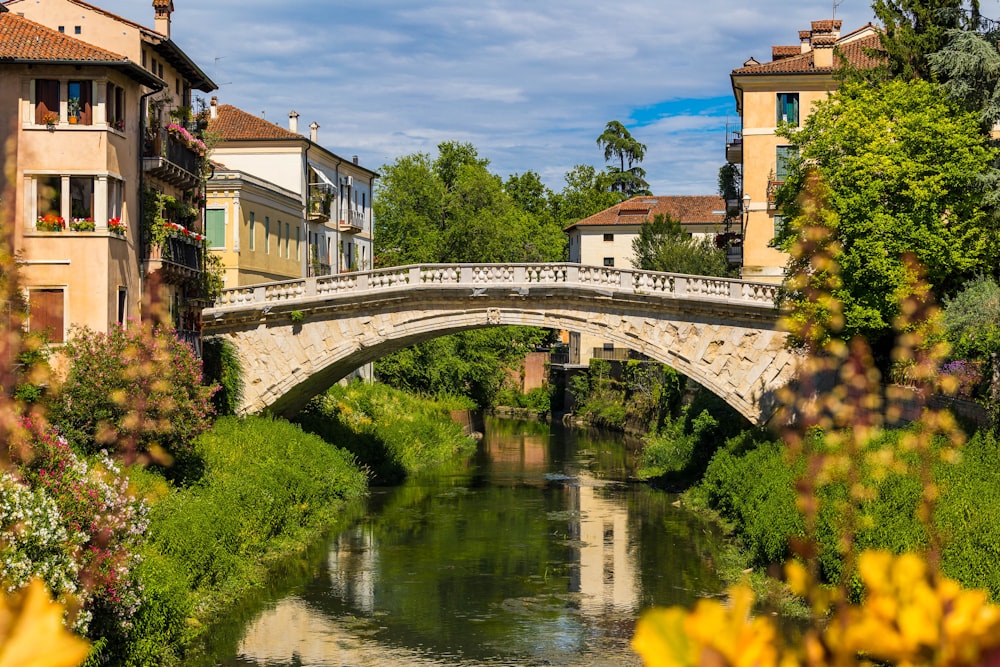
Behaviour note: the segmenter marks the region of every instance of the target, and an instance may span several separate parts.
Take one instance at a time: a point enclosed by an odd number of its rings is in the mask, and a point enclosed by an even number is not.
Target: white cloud
[[[654,192],[661,194],[714,193],[717,169],[723,163],[726,119],[736,117],[728,73],[749,57],[769,60],[771,44],[797,44],[798,31],[832,14],[830,1],[766,0],[735,6],[728,0],[545,0],[421,0],[370,0],[366,2],[286,0],[280,3],[260,0],[176,0],[172,36],[220,86],[219,99],[284,125],[293,107],[306,123],[319,121],[321,143],[342,156],[359,155],[363,165],[375,169],[403,154],[420,151],[433,154],[439,141],[471,141],[502,176],[534,169],[554,190],[562,188],[564,173],[578,162],[604,166],[595,140],[608,120],[621,119],[648,148],[644,167]],[[152,3],[129,0],[92,0],[95,4],[148,26],[153,24]],[[847,31],[871,21],[870,0],[845,0],[837,11]]]

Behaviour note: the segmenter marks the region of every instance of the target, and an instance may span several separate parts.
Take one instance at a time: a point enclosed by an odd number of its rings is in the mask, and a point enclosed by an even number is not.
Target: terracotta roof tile
[[[779,60],[783,58],[799,55],[801,54],[801,47],[797,45],[792,45],[790,46],[772,46],[772,60]]]
[[[811,28],[813,33],[839,31],[842,25],[842,20],[821,20],[811,22]]]
[[[222,104],[217,107],[218,113],[217,118],[209,122],[208,131],[217,135],[223,140],[273,140],[306,139],[302,135],[281,127],[262,118],[255,116],[229,104]]]
[[[58,32],[10,12],[0,13],[0,60],[34,61],[43,62],[49,61],[117,63],[130,62],[126,57],[92,45],[67,35]]]
[[[820,72],[830,72],[841,67],[845,60],[856,67],[864,69],[875,67],[878,63],[878,59],[869,54],[867,50],[880,50],[882,46],[878,34],[873,34],[846,42],[840,40],[835,51],[835,64],[833,68],[815,68],[812,51],[796,56],[787,57],[765,63],[737,68],[731,74],[738,75],[755,75],[790,74]]]
[[[635,197],[568,226],[567,230],[577,226],[596,226],[635,225],[652,220],[658,214],[667,214],[685,224],[720,224],[724,222],[725,201],[717,195],[692,195],[688,196],[645,196]]]

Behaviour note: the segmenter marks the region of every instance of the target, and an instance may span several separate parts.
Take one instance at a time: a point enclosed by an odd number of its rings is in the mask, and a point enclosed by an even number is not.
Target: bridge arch
[[[242,411],[293,414],[313,397],[361,365],[395,351],[438,336],[486,326],[525,325],[589,333],[644,354],[671,367],[710,389],[755,424],[767,421],[774,409],[774,391],[793,377],[797,357],[785,347],[786,334],[778,330],[773,286],[742,281],[566,264],[471,265],[420,265],[227,289],[214,306],[203,311],[203,334],[228,337],[235,345],[242,364],[246,386]]]

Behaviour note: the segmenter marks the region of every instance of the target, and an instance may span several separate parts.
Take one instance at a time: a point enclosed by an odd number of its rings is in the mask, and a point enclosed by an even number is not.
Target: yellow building
[[[219,139],[213,150],[213,159],[224,165],[227,172],[238,172],[256,179],[258,184],[273,184],[277,193],[289,194],[297,202],[295,216],[283,213],[267,222],[260,212],[254,211],[254,233],[251,237],[249,211],[240,203],[242,219],[238,247],[231,229],[226,235],[233,242],[227,246],[227,274],[232,262],[239,264],[240,281],[256,276],[273,275],[276,279],[320,275],[372,268],[372,198],[377,174],[359,165],[357,157],[344,159],[319,145],[318,123],[311,123],[308,137],[298,132],[298,113],[291,111],[287,128],[212,98],[209,108],[209,131]],[[210,181],[210,189],[215,189],[222,172],[217,172]],[[273,255],[276,248],[269,244],[281,244],[281,260]],[[213,200],[225,209],[218,197]],[[300,268],[293,272],[295,261]]]
[[[24,277],[32,301],[45,300],[45,311],[55,312],[61,291],[64,309],[45,325],[58,335],[72,324],[85,324],[99,330],[141,314],[139,302],[162,304],[180,335],[198,347],[200,326],[203,214],[204,150],[192,136],[193,125],[182,126],[190,116],[193,89],[210,93],[216,86],[170,38],[170,19],[173,8],[171,0],[152,0],[155,29],[150,29],[79,0],[9,0],[2,5],[5,19],[32,37],[5,39],[1,47],[18,51],[0,65],[7,92],[0,97],[10,120],[0,128],[4,139],[13,137],[17,158],[15,216],[18,249],[24,253]],[[44,231],[44,216],[70,224],[75,219],[92,223],[95,231]],[[171,222],[162,240],[150,234],[151,201],[158,198],[169,205],[156,212],[161,222]],[[128,232],[118,236],[110,228],[123,223]],[[107,239],[108,251],[98,248],[100,238]]]
[[[788,256],[772,246],[772,241],[784,223],[780,213],[774,206],[774,194],[784,180],[788,157],[793,156],[793,147],[776,134],[777,126],[783,122],[799,127],[817,102],[824,99],[838,87],[836,72],[846,60],[855,67],[868,68],[875,64],[868,50],[879,48],[878,28],[870,23],[846,35],[840,34],[841,20],[812,21],[810,30],[799,31],[799,45],[772,47],[772,60],[762,63],[752,58],[731,73],[732,86],[743,131],[727,141],[727,161],[742,166],[743,193],[742,202],[732,202],[731,206],[743,212],[742,246],[742,279],[777,283],[783,279]]]
[[[206,216],[206,226],[209,251],[219,255],[225,268],[224,287],[234,287],[272,281],[304,277],[305,239],[301,200],[297,194],[274,184],[241,171],[230,169],[221,164],[216,166],[208,182]]]

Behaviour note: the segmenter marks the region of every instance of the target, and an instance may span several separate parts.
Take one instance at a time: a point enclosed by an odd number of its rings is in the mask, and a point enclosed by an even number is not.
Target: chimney
[[[808,53],[811,49],[811,38],[812,34],[811,31],[803,30],[799,31],[800,47],[800,53]]]
[[[300,115],[296,111],[292,110],[289,114],[289,129],[291,132],[298,133],[298,119]]]
[[[812,38],[813,52],[813,64],[815,69],[832,69],[834,65],[834,60],[833,56],[836,39],[831,33],[826,35],[817,35]]]
[[[159,33],[165,35],[168,39],[170,36],[171,15],[174,10],[172,0],[153,0],[153,5],[155,13],[155,18],[154,29]]]
[[[354,165],[358,165],[359,163],[359,157],[358,155],[354,155],[353,157],[352,155],[352,162]]]
[[[310,140],[314,143],[318,143],[318,130],[321,126],[315,121],[310,124]]]
[[[217,96],[212,96],[210,103],[209,112],[210,116],[210,120],[214,120],[218,118],[218,100]]]

